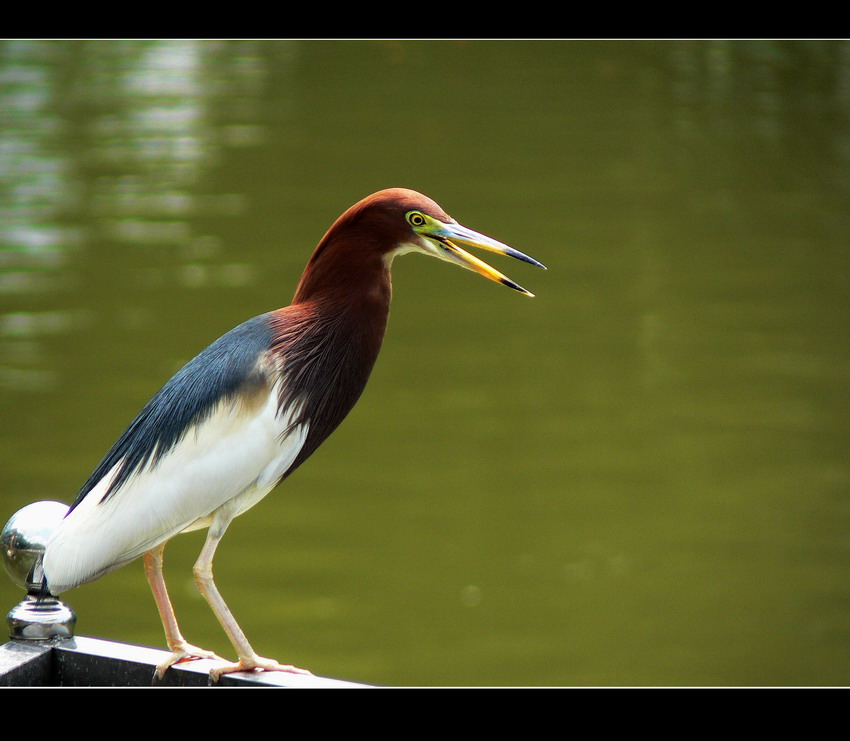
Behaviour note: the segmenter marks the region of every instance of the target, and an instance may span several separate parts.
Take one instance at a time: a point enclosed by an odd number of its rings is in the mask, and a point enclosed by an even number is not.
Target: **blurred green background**
[[[230,527],[216,561],[217,583],[258,652],[328,676],[388,685],[845,685],[850,669],[850,311],[850,44],[843,42],[699,41],[374,41],[4,41],[0,55],[0,519],[41,498],[69,502],[109,446],[162,383],[207,343],[250,316],[287,304],[314,245],[342,210],[380,187],[405,186],[427,193],[460,221],[546,262],[548,273],[493,256],[489,261],[537,295],[533,300],[435,260],[404,256],[394,264],[394,303],[385,346],[366,392],[348,420],[292,478]],[[64,596],[78,613],[78,633],[162,647],[162,629],[139,561]],[[204,539],[197,532],[174,540],[166,552],[166,573],[187,639],[232,657],[232,648],[192,584],[191,567]],[[6,578],[0,580],[3,611],[22,595]]]

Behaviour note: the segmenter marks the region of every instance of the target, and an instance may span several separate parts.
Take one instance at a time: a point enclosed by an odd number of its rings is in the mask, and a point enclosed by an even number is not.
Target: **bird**
[[[291,304],[246,320],[210,344],[183,367],[150,399],[89,476],[48,542],[42,558],[43,590],[55,596],[98,578],[140,557],[163,624],[169,655],[155,668],[154,683],[178,662],[212,658],[211,680],[228,673],[275,671],[307,674],[311,672],[257,655],[215,585],[212,565],[217,546],[232,520],[255,505],[299,467],[339,425],[362,395],[384,339],[391,300],[391,264],[397,255],[419,252],[463,267],[526,295],[534,295],[460,246],[483,248],[546,269],[542,263],[507,245],[459,224],[429,197],[407,188],[389,188],[369,195],[343,212],[319,241],[298,282]],[[238,657],[234,663],[186,641],[180,631],[163,576],[163,554],[166,543],[179,534],[206,528],[208,533],[193,569],[195,584],[223,628]]]

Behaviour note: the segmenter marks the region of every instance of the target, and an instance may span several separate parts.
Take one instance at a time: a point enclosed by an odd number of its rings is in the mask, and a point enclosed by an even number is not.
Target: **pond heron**
[[[91,474],[48,543],[42,559],[46,590],[54,595],[91,581],[141,556],[172,653],[156,669],[157,678],[176,662],[201,658],[216,659],[211,678],[236,670],[308,672],[256,655],[213,582],[212,565],[215,551],[230,522],[258,502],[303,463],[345,418],[364,389],[384,338],[391,298],[390,266],[394,257],[407,252],[424,253],[461,266],[530,296],[528,291],[463,249],[461,245],[481,248],[545,267],[525,254],[457,223],[429,198],[408,189],[386,189],[368,196],[343,213],[322,238],[303,272],[291,305],[247,320],[212,343],[174,375],[144,407]],[[189,643],[181,635],[161,570],[165,544],[176,534],[208,527],[208,534],[194,568],[195,583],[225,631],[239,658],[234,664]]]

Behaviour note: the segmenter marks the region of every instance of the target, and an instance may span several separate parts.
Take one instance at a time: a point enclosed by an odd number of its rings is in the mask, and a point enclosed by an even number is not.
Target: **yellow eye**
[[[420,213],[416,211],[412,211],[407,214],[407,219],[410,225],[416,227],[420,227],[425,225],[426,221],[424,216]]]

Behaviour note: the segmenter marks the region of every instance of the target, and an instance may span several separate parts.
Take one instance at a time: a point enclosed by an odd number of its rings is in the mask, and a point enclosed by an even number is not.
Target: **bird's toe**
[[[152,683],[155,684],[163,678],[167,670],[174,665],[185,661],[206,660],[213,660],[228,663],[227,661],[215,653],[184,642],[173,647],[170,655],[156,667]]]
[[[288,665],[281,664],[275,660],[256,656],[244,658],[234,663],[226,663],[223,665],[212,668],[210,672],[210,676],[214,682],[218,682],[222,675],[237,672],[256,672],[273,671],[312,676],[312,672],[307,670]]]

